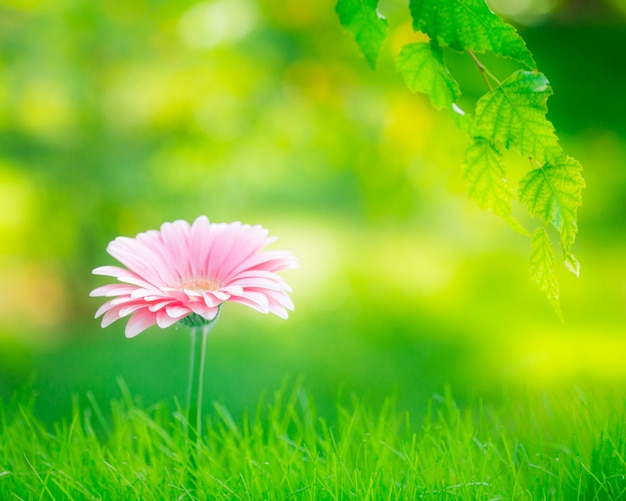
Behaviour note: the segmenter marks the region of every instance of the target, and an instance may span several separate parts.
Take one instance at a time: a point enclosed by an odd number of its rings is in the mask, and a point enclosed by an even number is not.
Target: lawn
[[[130,499],[145,500],[193,499],[301,499],[564,500],[617,500],[626,498],[626,434],[623,397],[588,395],[576,388],[569,393],[530,395],[517,399],[505,399],[497,406],[483,405],[478,398],[464,406],[458,405],[449,391],[432,396],[419,419],[399,409],[391,397],[382,405],[369,405],[354,394],[339,396],[335,414],[320,416],[302,383],[286,383],[280,391],[260,398],[257,408],[235,418],[226,407],[215,400],[205,412],[206,424],[204,437],[198,448],[187,439],[185,414],[178,405],[141,406],[120,381],[124,398],[102,406],[90,394],[76,399],[72,415],[51,427],[43,426],[23,397],[2,408],[0,448],[0,499]]]

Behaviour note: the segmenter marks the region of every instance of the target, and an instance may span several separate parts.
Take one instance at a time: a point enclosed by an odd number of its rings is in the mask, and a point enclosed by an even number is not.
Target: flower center
[[[220,286],[218,281],[205,278],[192,278],[181,281],[176,287],[177,289],[181,290],[185,289],[200,293],[206,291],[213,291],[217,290]]]

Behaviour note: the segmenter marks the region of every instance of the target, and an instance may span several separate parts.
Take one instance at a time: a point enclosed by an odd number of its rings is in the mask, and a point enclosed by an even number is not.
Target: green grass
[[[195,469],[189,455],[195,453],[188,441],[182,413],[159,404],[145,409],[126,392],[123,400],[112,402],[110,409],[101,409],[92,397],[84,407],[76,404],[70,420],[47,428],[34,415],[32,402],[5,403],[0,414],[0,500],[74,499],[137,500],[202,499],[283,500],[397,500],[613,500],[626,499],[626,435],[623,398],[591,398],[576,390],[569,394],[513,399],[497,407],[483,406],[479,400],[461,410],[450,395],[435,396],[428,405],[425,417],[415,421],[395,407],[392,399],[374,409],[353,396],[339,399],[336,416],[319,416],[302,385],[292,385],[261,401],[255,411],[235,419],[223,405],[214,402],[207,416],[207,425]]]

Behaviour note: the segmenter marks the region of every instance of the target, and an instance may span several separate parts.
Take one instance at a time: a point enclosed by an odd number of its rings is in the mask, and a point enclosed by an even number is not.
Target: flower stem
[[[194,375],[195,361],[196,353],[199,347],[196,346],[196,343],[198,335],[198,327],[192,327],[190,332],[191,336],[191,344],[189,366],[189,370],[187,390],[186,400],[187,416],[187,426],[190,427],[191,423],[191,404],[192,392],[194,389]]]
[[[186,472],[187,484],[190,492],[194,492],[197,484],[198,472],[201,456],[202,430],[202,410],[204,374],[206,355],[206,347],[208,335],[218,319],[220,309],[213,319],[208,320],[195,314],[186,317],[180,323],[191,328],[191,344],[187,399],[187,420],[188,452],[188,468]]]
[[[195,445],[196,451],[196,455],[191,454],[194,464],[199,454],[202,434],[202,407],[205,363],[206,359],[206,347],[208,334],[216,323],[218,315],[212,321],[206,321],[201,325],[193,325],[191,329],[191,339],[190,366],[188,383],[187,400],[188,413],[187,420],[189,443]]]

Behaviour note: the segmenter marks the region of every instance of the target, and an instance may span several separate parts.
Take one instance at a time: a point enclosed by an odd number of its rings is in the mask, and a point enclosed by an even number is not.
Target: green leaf
[[[487,5],[484,0],[410,0],[409,5],[413,21],[414,30],[423,32],[440,43],[460,51],[469,50],[476,52],[490,51],[499,55],[512,58],[523,64],[529,69],[535,69],[536,65],[524,42],[515,29],[492,12]]]
[[[562,320],[559,298],[559,287],[555,272],[555,264],[553,247],[549,236],[545,228],[541,227],[534,232],[531,239],[530,272],[532,278],[546,296],[560,319]]]
[[[522,154],[531,156],[541,163],[555,159],[562,153],[553,125],[546,117],[547,109],[547,98],[553,93],[546,78],[542,73],[520,70],[509,77],[498,87],[490,91],[479,99],[476,108],[476,123],[479,130],[494,142],[501,142],[508,148],[513,147],[519,150]]]
[[[546,223],[552,224],[559,231],[561,244],[567,256],[575,240],[577,229],[577,210],[582,202],[582,191],[585,185],[582,175],[582,167],[578,161],[570,157],[562,157],[553,164],[547,163],[543,167],[532,170],[525,175],[520,182],[518,190],[519,199],[528,209],[530,213],[541,218]]]
[[[567,269],[579,278],[580,270],[580,264],[572,253],[566,252],[565,254],[564,263]]]
[[[461,93],[458,83],[445,67],[441,47],[434,43],[423,42],[404,45],[396,61],[396,65],[410,91],[415,93],[420,92],[428,95],[434,107],[440,109],[450,109]]]
[[[503,217],[515,230],[523,234],[528,235],[525,229],[511,214],[511,203],[515,196],[514,191],[506,179],[502,155],[490,141],[484,138],[478,137],[471,142],[466,151],[463,176],[469,191],[469,196],[483,210],[490,209],[493,213]]]
[[[363,54],[371,67],[375,69],[382,44],[387,35],[388,28],[388,24],[386,20],[377,10],[378,0],[338,0],[335,9],[340,21],[341,25],[351,33],[354,37]]]

